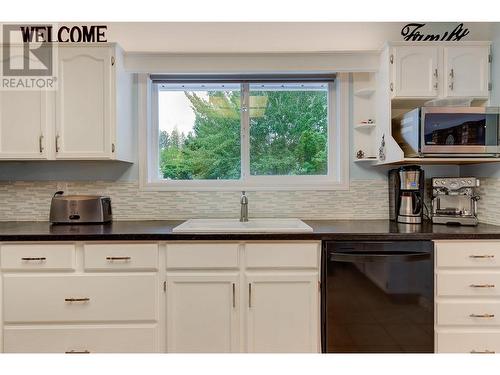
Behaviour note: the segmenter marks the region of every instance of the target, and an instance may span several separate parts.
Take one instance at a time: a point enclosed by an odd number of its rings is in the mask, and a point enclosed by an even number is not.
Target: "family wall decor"
[[[446,31],[440,34],[429,33],[425,33],[423,29],[427,25],[424,23],[407,23],[401,30],[401,34],[405,41],[460,41],[469,34],[469,29],[465,28],[463,23],[458,24],[454,29],[450,31]]]

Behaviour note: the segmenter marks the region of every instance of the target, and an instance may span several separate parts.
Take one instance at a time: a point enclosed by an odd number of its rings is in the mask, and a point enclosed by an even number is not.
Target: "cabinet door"
[[[470,46],[468,47],[444,47],[444,54],[446,81],[445,88],[445,96],[452,97],[464,97],[487,98],[489,95],[489,87],[488,89],[490,64],[489,63],[489,46]]]
[[[58,49],[59,57],[59,80],[56,98],[56,159],[110,159],[112,155],[112,120],[111,101],[113,82],[112,49],[101,47],[62,47]]]
[[[393,48],[393,72],[392,93],[394,98],[432,98],[438,96],[439,47],[430,46],[402,46]]]
[[[318,273],[297,272],[284,274],[258,274],[248,273],[246,277],[247,309],[247,352],[275,353],[280,352],[319,352],[319,298]]]
[[[238,273],[232,273],[202,274],[198,273],[181,273],[167,276],[167,352],[198,353],[214,352],[218,353],[239,352],[239,307],[238,298],[239,292]]]
[[[32,90],[28,91],[4,90],[0,92],[0,159],[43,159],[47,158],[46,145],[49,127],[53,118],[53,107],[52,94],[45,90]]]

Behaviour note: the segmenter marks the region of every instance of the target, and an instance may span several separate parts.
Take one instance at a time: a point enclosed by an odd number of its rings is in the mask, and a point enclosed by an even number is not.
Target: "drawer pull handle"
[[[46,257],[22,257],[21,260],[24,261],[35,261],[42,262],[46,261]]]
[[[495,285],[493,284],[471,284],[470,287],[475,288],[495,288]]]
[[[469,317],[474,318],[493,318],[496,316],[493,314],[470,314]]]
[[[249,290],[248,291],[248,307],[251,308],[252,308],[252,285],[250,282],[248,285]]]
[[[86,297],[82,298],[65,298],[65,302],[89,302],[90,300],[90,298]]]
[[[90,354],[90,351],[88,350],[68,350],[70,351],[66,351],[65,354]]]
[[[131,257],[129,256],[107,256],[106,259],[108,262],[119,261],[126,261],[126,262],[131,260]]]
[[[471,255],[468,257],[475,259],[492,259],[496,256],[492,255]]]
[[[232,283],[232,307],[234,308],[236,307],[236,303],[235,288],[235,283]]]
[[[469,353],[474,354],[495,354],[495,351],[488,350],[476,351],[478,350],[473,350]]]

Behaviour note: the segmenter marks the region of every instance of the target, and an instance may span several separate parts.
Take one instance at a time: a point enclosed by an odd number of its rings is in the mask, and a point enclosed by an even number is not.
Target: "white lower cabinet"
[[[149,353],[157,351],[158,331],[156,325],[131,327],[130,325],[114,326],[106,326],[34,326],[26,327],[22,326],[12,327],[6,327],[4,333],[4,352],[9,353],[66,353],[70,354],[91,353]]]
[[[239,301],[237,304],[236,297],[239,293],[239,275],[235,272],[228,273],[200,274],[191,272],[167,276],[167,299],[166,304],[167,326],[167,351],[179,353],[192,352],[204,352],[227,353],[239,351]]]
[[[435,350],[439,353],[500,353],[500,264],[497,259],[500,255],[500,241],[488,240],[450,241],[435,241],[436,262],[435,277]]]
[[[118,242],[98,244],[66,243],[18,243],[0,244],[1,274],[1,319],[3,351],[27,353],[47,352],[54,353],[100,353],[159,352],[161,348],[159,313],[159,301],[161,292],[158,272],[139,272],[139,270],[155,270],[159,252],[157,243],[134,243],[124,244]],[[92,269],[102,272],[89,272],[84,268],[90,264]]]
[[[489,354],[500,353],[500,331],[485,330],[479,331],[473,331],[442,330],[437,333],[436,351],[439,353],[461,353],[484,354]]]
[[[311,273],[293,272],[295,273],[279,274],[274,273],[264,274],[247,273],[245,278],[248,286],[247,294],[248,300],[247,327],[247,346],[248,352],[286,353],[295,352],[319,352],[318,308],[319,304],[318,277],[317,273]]]
[[[62,274],[58,275],[5,275],[3,280],[4,288],[4,323],[39,322],[85,322],[108,321],[156,321],[157,312],[157,275],[71,275]]]
[[[319,241],[225,242],[127,243],[115,242],[4,243],[0,247],[0,351],[23,353],[104,353],[149,352],[194,353],[281,352],[320,352]]]
[[[320,352],[319,317],[319,242],[296,242],[192,243],[167,244],[167,281],[166,290],[167,352],[173,352]],[[221,257],[222,252],[226,252],[228,257]]]

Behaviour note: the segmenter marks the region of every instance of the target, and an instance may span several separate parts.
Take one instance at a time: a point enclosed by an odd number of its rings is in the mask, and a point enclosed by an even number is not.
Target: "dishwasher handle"
[[[332,252],[329,257],[329,261],[334,262],[364,263],[383,262],[387,263],[398,262],[410,262],[427,260],[431,259],[431,254],[427,252],[373,252],[346,253],[338,252]]]

